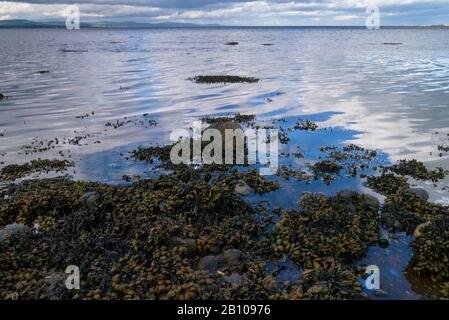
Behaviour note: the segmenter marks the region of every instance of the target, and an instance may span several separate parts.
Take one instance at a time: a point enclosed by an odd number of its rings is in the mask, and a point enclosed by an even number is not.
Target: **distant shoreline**
[[[365,29],[365,26],[361,25],[351,26],[240,26],[218,25],[212,24],[208,25],[187,23],[177,23],[173,22],[161,23],[153,23],[121,22],[99,21],[101,22],[81,23],[81,29],[197,29],[220,28],[258,28],[265,29],[269,28],[278,29],[288,28],[319,29]],[[65,21],[45,21],[41,22],[26,20],[4,20],[0,22],[0,29],[61,29],[65,28]],[[437,25],[405,26],[382,26],[381,29],[403,29],[426,28],[449,28],[449,24],[441,24]]]

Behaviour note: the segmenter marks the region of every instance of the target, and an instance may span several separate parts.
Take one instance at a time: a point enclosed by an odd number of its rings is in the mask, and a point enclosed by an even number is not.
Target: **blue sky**
[[[77,1],[63,0],[32,0],[28,1],[0,1],[0,20],[13,19],[47,20],[54,19],[64,19],[67,14],[67,6],[71,4],[77,4],[81,12],[81,21],[109,20],[114,21],[161,22],[182,22],[208,24],[273,26],[282,25],[357,25],[364,26],[366,17],[365,10],[366,6],[379,6],[381,15],[381,25],[412,25],[449,24],[449,0],[305,0],[301,1],[289,0],[127,0],[81,0]]]

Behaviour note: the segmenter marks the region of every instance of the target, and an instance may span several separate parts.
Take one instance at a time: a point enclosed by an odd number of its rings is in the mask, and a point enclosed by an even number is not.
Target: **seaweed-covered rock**
[[[322,195],[305,194],[300,203],[302,207],[302,211],[288,211],[276,226],[273,242],[273,255],[278,256],[289,256],[294,261],[302,266],[312,267],[316,265],[316,261],[325,257],[331,257],[340,261],[349,262],[362,257],[366,252],[367,248],[378,238],[377,210],[368,204],[362,194],[349,197],[340,196],[329,198]]]
[[[291,287],[285,288],[281,295],[281,298],[286,299],[321,300],[335,300],[358,299],[366,299],[366,298],[361,289],[361,285],[357,280],[357,276],[354,271],[335,262],[325,268],[310,269],[304,270],[303,277],[300,281],[294,283]]]
[[[412,269],[418,273],[417,274],[430,276],[434,281],[448,281],[449,277],[449,216],[443,216],[434,220],[428,224],[420,228],[420,235],[412,242],[411,246],[413,250],[413,257],[411,263]]]
[[[232,75],[201,75],[188,79],[196,83],[201,84],[217,84],[238,83],[256,83],[260,80],[259,79],[252,77],[244,77]]]
[[[415,159],[411,160],[400,160],[399,163],[386,168],[386,169],[398,174],[411,176],[417,179],[424,180],[428,180],[437,181],[444,178],[444,172],[442,168],[438,168],[434,170],[428,170],[423,163]]]
[[[38,159],[36,160],[32,160],[28,163],[20,165],[15,164],[6,166],[0,170],[0,180],[14,180],[25,176],[34,173],[41,173],[39,172],[47,173],[52,171],[60,172],[65,170],[69,167],[74,167],[74,162],[66,160],[61,160],[53,159],[55,160],[43,159]]]
[[[408,191],[413,194],[421,198],[422,200],[427,201],[429,199],[429,195],[427,191],[425,189],[421,188],[410,188]]]
[[[334,162],[329,160],[324,160],[319,162],[318,162],[313,165],[313,170],[316,175],[320,175],[328,173],[331,174],[338,174],[342,168],[341,166]]]

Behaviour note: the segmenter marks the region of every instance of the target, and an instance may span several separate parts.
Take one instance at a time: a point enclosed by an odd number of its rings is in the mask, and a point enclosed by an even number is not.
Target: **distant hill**
[[[178,23],[170,22],[158,23],[154,23],[122,22],[102,21],[97,22],[81,23],[81,28],[123,28],[128,29],[151,28],[189,28],[212,27],[218,27],[221,25],[206,25],[187,23]],[[65,21],[44,21],[40,22],[20,19],[14,20],[0,20],[0,28],[65,28]]]

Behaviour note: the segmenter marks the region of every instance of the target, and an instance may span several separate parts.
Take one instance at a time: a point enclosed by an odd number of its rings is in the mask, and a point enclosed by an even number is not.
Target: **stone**
[[[233,285],[240,286],[243,284],[243,280],[244,280],[242,275],[235,272],[228,276],[224,276],[223,279],[226,282]]]
[[[428,222],[421,224],[416,227],[414,232],[413,235],[413,241],[415,240],[422,235],[423,231],[423,229],[427,227],[428,226],[430,226],[431,222]]]
[[[96,192],[88,192],[84,194],[82,198],[82,202],[86,205],[87,208],[92,209],[96,208],[100,199],[100,194]]]
[[[223,255],[226,267],[233,270],[241,270],[243,269],[242,256],[243,256],[242,251],[241,251],[237,249],[229,249],[225,251],[224,251]]]
[[[239,180],[236,185],[234,189],[234,192],[240,195],[245,196],[246,196],[252,193],[252,190],[244,180]]]
[[[423,200],[426,201],[429,199],[429,195],[427,191],[425,189],[421,188],[411,188],[410,187],[409,192],[417,196]]]
[[[26,233],[29,229],[28,227],[23,224],[14,223],[12,224],[7,225],[1,229],[0,230],[0,241],[3,241],[12,236]]]
[[[198,265],[198,269],[206,271],[210,274],[216,274],[219,268],[223,265],[224,261],[223,257],[220,255],[216,256],[211,255],[203,257],[199,260]]]
[[[395,230],[400,228],[400,224],[397,220],[392,212],[383,212],[381,215],[380,221],[383,227],[389,231],[395,231]]]
[[[387,230],[383,229],[381,229],[379,233],[379,237],[378,242],[380,247],[383,248],[387,248],[390,244],[390,238],[389,233]]]

